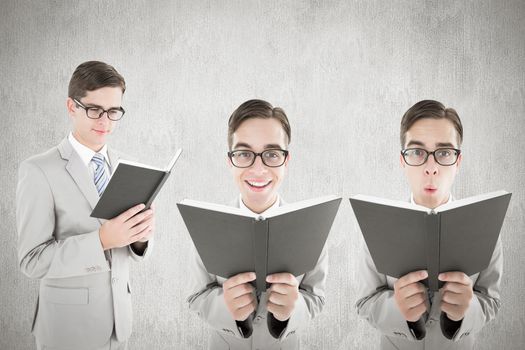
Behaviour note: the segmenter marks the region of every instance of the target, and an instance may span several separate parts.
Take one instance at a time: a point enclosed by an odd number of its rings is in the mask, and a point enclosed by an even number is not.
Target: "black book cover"
[[[256,272],[256,284],[257,291],[265,291],[267,287],[266,276],[277,272],[288,272],[296,277],[314,269],[321,254],[341,201],[340,197],[331,196],[291,204],[279,207],[273,214],[267,217],[248,215],[240,209],[208,203],[186,200],[177,205],[190,235],[208,273],[227,278],[243,272]]]
[[[498,191],[447,203],[433,210],[404,202],[387,200],[375,197],[358,195],[349,199],[366,243],[378,272],[397,278],[416,270],[427,269],[429,276],[427,283],[431,290],[436,291],[442,286],[438,278],[439,273],[450,271],[460,271],[470,276],[487,268],[492,257],[512,194],[505,191]]]
[[[119,162],[109,182],[91,214],[91,217],[106,219],[111,219],[119,215],[133,206],[143,203],[147,206],[143,210],[148,209],[169,176],[174,165],[183,150],[179,149],[176,153],[167,169],[163,170],[153,168],[143,164],[124,161]]]

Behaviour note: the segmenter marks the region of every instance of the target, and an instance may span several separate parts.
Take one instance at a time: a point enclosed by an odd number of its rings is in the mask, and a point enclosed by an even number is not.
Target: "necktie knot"
[[[92,159],[92,160],[97,166],[97,167],[104,164],[104,159],[105,161],[104,155],[103,155],[99,153],[95,153]]]

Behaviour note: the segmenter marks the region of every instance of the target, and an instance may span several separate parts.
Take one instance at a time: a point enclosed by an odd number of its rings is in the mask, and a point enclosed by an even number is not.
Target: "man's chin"
[[[438,197],[429,197],[431,198],[426,197],[425,200],[425,207],[432,209],[434,209],[438,207],[442,204],[443,204],[443,200],[442,202]]]
[[[243,202],[248,205],[249,204],[252,206],[260,207],[264,207],[265,208],[270,207],[273,203],[274,198],[275,196],[274,194],[266,193],[255,193],[251,192],[249,193],[245,193],[243,196]]]

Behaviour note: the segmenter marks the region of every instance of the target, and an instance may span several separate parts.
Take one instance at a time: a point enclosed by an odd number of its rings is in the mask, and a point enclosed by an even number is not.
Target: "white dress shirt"
[[[86,146],[82,144],[70,133],[68,139],[72,146],[88,169],[91,178],[94,178],[95,170],[95,165],[92,161],[93,156],[97,153],[102,154],[105,160],[105,170],[109,177],[111,174],[111,166],[108,155],[107,150],[107,145],[104,145],[100,151],[96,152],[92,150]]]
[[[242,195],[239,195],[239,201],[240,209],[247,213],[256,215],[267,216],[272,213],[278,208],[279,208],[281,200],[280,196],[278,194],[276,201],[268,208],[263,212],[258,214],[254,212],[245,205],[242,199]]]

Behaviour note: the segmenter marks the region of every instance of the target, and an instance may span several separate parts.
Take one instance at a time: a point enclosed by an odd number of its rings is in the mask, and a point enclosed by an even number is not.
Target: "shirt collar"
[[[107,145],[104,145],[102,149],[98,152],[95,152],[86,146],[82,144],[75,138],[71,132],[69,133],[68,139],[74,149],[80,157],[83,163],[88,167],[95,153],[99,153],[103,155],[107,164],[109,165],[109,160],[107,152]]]
[[[448,199],[446,203],[445,203],[441,205],[447,204],[453,201],[454,199],[452,195],[453,194],[450,194]],[[411,193],[410,198],[411,205],[412,204],[418,205],[415,202],[413,195],[413,193]]]
[[[275,203],[263,212],[259,214],[255,213],[246,206],[243,201],[241,195],[239,195],[239,201],[240,209],[248,213],[255,215],[263,215],[267,216],[277,209],[280,206],[281,200],[280,196],[278,194],[276,202]]]

